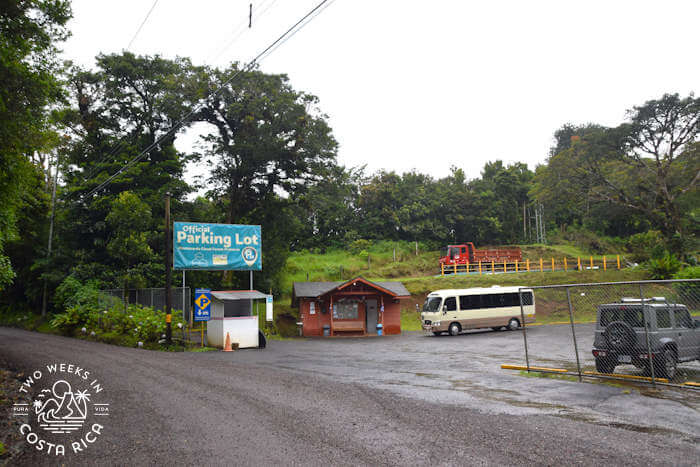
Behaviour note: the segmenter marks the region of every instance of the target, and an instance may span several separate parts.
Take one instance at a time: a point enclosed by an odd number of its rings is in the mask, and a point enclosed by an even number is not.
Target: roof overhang
[[[266,299],[267,295],[260,292],[256,290],[233,290],[229,291],[212,291],[211,296],[221,301],[238,300],[245,300]]]

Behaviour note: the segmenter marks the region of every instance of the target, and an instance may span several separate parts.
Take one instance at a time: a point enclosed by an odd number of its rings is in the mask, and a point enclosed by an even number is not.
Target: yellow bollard
[[[505,259],[503,263],[504,269],[504,273],[507,272],[507,264]]]
[[[467,259],[466,266],[466,273],[469,274],[470,272],[470,264],[468,260]]]
[[[482,273],[482,264],[481,259],[478,264],[479,274],[480,276]]]
[[[582,270],[581,261],[580,257],[577,257],[578,266],[578,270],[580,271]]]
[[[564,271],[568,270],[567,269],[567,259],[565,256],[563,260],[564,266]]]
[[[457,264],[455,261],[454,266],[454,274],[457,274]]]
[[[594,264],[592,256],[590,256],[590,267],[592,271]]]
[[[606,256],[603,256],[603,266],[605,272],[607,269],[606,260]]]
[[[543,272],[543,260],[544,259],[540,258],[540,272]]]
[[[441,263],[441,275],[443,276],[445,275],[444,268],[444,263]]]
[[[617,268],[618,270],[621,269],[620,264],[620,257],[621,256],[617,255]]]
[[[526,268],[529,273],[530,271],[530,263],[528,258],[526,261]]]
[[[555,268],[555,261],[553,257],[552,256],[551,262],[552,266],[551,271],[554,272]]]
[[[515,263],[515,270],[517,274],[518,271],[518,260],[516,260]]]
[[[492,274],[495,274],[495,262],[492,260],[491,264],[492,268]]]

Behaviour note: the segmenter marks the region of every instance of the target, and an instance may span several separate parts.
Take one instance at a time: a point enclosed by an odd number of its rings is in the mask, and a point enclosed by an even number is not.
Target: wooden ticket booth
[[[392,281],[372,282],[360,276],[345,282],[297,282],[293,283],[292,306],[299,307],[303,336],[359,336],[377,334],[380,328],[383,335],[401,334],[401,300],[410,298],[410,294],[402,283]]]

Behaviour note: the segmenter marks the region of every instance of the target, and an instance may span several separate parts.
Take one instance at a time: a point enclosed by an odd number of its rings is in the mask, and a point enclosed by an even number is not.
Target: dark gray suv
[[[601,373],[613,373],[617,365],[632,364],[650,373],[650,356],[653,361],[654,375],[671,379],[675,376],[677,363],[700,359],[700,321],[694,321],[685,305],[670,303],[663,297],[655,297],[650,299],[623,299],[618,303],[599,305],[597,311],[597,318],[594,342],[592,352],[595,359],[597,371]],[[648,331],[648,340],[645,330],[645,320]]]

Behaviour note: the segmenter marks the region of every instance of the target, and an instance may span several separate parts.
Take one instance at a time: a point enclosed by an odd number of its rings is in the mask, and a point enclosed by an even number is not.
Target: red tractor
[[[476,265],[480,262],[489,264],[493,262],[501,264],[518,262],[522,261],[522,252],[520,248],[504,249],[489,249],[477,250],[472,242],[468,242],[464,244],[448,245],[446,255],[439,259],[441,270],[447,273],[454,271],[456,264],[458,269],[463,271],[467,269],[467,265]]]

